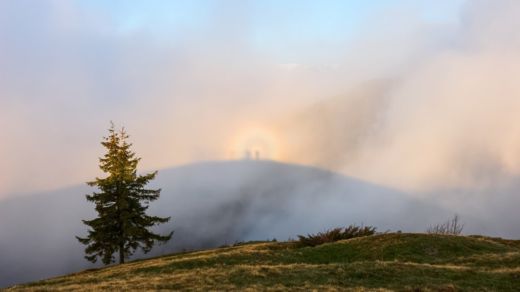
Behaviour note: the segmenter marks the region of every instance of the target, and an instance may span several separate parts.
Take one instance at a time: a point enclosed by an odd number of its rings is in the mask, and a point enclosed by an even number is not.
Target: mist
[[[161,216],[171,216],[173,221],[156,228],[158,232],[166,234],[174,229],[174,236],[170,242],[157,246],[147,255],[137,252],[133,259],[160,255],[176,252],[212,248],[252,240],[285,240],[297,238],[297,235],[318,232],[333,226],[345,226],[350,224],[376,225],[381,232],[403,230],[419,232],[451,215],[450,211],[426,200],[416,200],[408,194],[317,168],[300,165],[279,163],[267,160],[237,160],[233,161],[217,161],[191,164],[179,167],[161,170],[152,187],[162,187],[162,194],[159,200],[150,204],[150,213]],[[46,278],[100,266],[100,264],[91,264],[84,259],[83,246],[74,236],[86,236],[87,230],[80,220],[95,218],[92,204],[86,202],[84,195],[92,190],[83,186],[18,198],[7,199],[0,207],[0,221],[17,223],[0,225],[1,245],[0,286]],[[472,224],[485,223],[478,220],[472,220]]]
[[[307,1],[288,1],[277,5],[268,1],[202,1],[198,4],[162,3],[164,12],[159,14],[160,0],[145,8],[116,2],[107,7],[96,1],[0,1],[0,211],[0,252],[2,285],[41,278],[91,267],[82,258],[82,247],[73,237],[85,230],[80,220],[95,214],[83,197],[90,190],[80,185],[98,175],[97,160],[104,150],[99,143],[111,120],[127,129],[141,162],[140,170],[161,170],[156,185],[163,188],[162,198],[149,210],[174,219],[165,229],[176,229],[171,245],[156,248],[155,253],[210,247],[244,240],[285,239],[301,234],[353,223],[375,224],[380,230],[422,231],[456,213],[462,215],[466,233],[519,238],[518,218],[520,159],[520,84],[520,2],[513,0],[437,1],[437,12],[425,1],[404,1],[367,8],[334,9],[334,0],[318,7]],[[261,161],[256,164],[241,159],[257,154]],[[44,269],[56,257],[63,258]],[[39,237],[42,244],[30,246]],[[265,175],[271,171],[280,175]]]
[[[265,127],[274,132],[277,121],[304,110],[315,102],[348,92],[367,80],[392,77],[398,74],[413,60],[424,54],[416,40],[430,25],[417,23],[412,12],[381,11],[381,18],[386,15],[401,19],[386,36],[381,34],[375,24],[367,25],[360,33],[343,36],[326,47],[309,50],[306,46],[313,45],[314,39],[292,39],[280,44],[262,43],[258,45],[252,35],[258,17],[264,17],[289,29],[283,12],[295,9],[290,5],[280,12],[244,1],[229,1],[222,5],[208,4],[205,21],[197,25],[186,24],[161,34],[144,25],[128,29],[102,10],[76,2],[69,3],[20,1],[15,3],[2,2],[2,18],[0,61],[2,145],[0,149],[1,167],[1,196],[75,184],[97,174],[94,162],[102,150],[97,143],[111,120],[128,128],[133,136],[136,150],[143,158],[143,168],[152,169],[203,160],[237,158],[246,149],[239,149],[231,142],[249,128]],[[279,152],[293,153],[297,150],[285,141],[284,132],[277,136]],[[295,10],[292,16],[299,22],[312,15],[309,4]],[[374,47],[388,47],[392,52],[374,51]],[[270,157],[284,161],[300,161],[289,157]],[[400,31],[400,27],[416,26],[418,29]],[[67,161],[51,168],[45,167],[57,161]],[[32,178],[29,184],[25,178],[28,174]],[[313,150],[304,156],[314,156]]]

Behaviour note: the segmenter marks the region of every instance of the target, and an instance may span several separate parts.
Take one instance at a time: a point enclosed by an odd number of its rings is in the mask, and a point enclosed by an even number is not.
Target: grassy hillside
[[[418,234],[384,234],[337,242],[313,247],[298,248],[292,243],[263,242],[196,252],[176,254],[114,266],[96,270],[92,270],[24,285],[14,286],[7,290],[48,290],[139,289],[195,289],[199,290],[261,289],[283,290],[288,289],[328,289],[377,290],[450,291],[457,290],[517,291],[520,286],[520,241],[516,241],[481,237],[470,237]]]

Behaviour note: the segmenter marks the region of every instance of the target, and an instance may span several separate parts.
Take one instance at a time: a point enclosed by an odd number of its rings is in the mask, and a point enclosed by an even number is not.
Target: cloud
[[[317,72],[289,74],[268,56],[254,48],[248,41],[250,8],[248,4],[230,3],[213,7],[205,26],[192,28],[170,38],[158,37],[144,29],[121,33],[118,25],[110,15],[79,2],[43,1],[1,2],[0,53],[0,108],[2,144],[0,148],[0,196],[4,197],[8,194],[55,188],[80,182],[97,174],[95,162],[102,150],[98,143],[110,120],[126,126],[133,136],[137,152],[144,157],[143,168],[158,168],[201,160],[226,158],[231,143],[244,123],[261,124],[271,115],[283,115],[291,106],[302,104],[333,91],[323,89],[330,82],[319,78]]]
[[[519,5],[514,1],[483,1],[466,2],[459,21],[447,24],[424,22],[415,10],[390,10],[379,12],[377,20],[369,20],[358,35],[331,50],[316,47],[314,55],[300,54],[298,62],[282,62],[250,41],[254,29],[252,4],[211,6],[205,25],[190,27],[170,38],[158,37],[144,29],[121,32],[111,15],[77,3],[41,2],[35,7],[28,1],[2,3],[2,21],[11,25],[2,25],[0,59],[2,143],[0,150],[2,186],[1,194],[59,187],[83,181],[97,174],[95,162],[102,150],[98,143],[110,119],[127,126],[146,170],[203,160],[228,158],[234,141],[249,128],[266,127],[276,134],[282,160],[318,165],[375,182],[409,190],[427,190],[439,187],[476,187],[498,183],[518,173],[518,131],[515,121],[519,106],[517,76],[519,34],[513,29],[518,23]],[[322,59],[323,53],[335,53]]]
[[[372,181],[408,190],[421,191],[447,187],[474,188],[497,186],[516,177],[519,171],[520,128],[515,120],[520,113],[520,87],[517,82],[520,55],[518,51],[518,33],[510,28],[520,24],[517,17],[520,5],[513,1],[472,1],[467,4],[462,15],[460,26],[445,34],[452,35],[453,39],[439,39],[434,51],[428,50],[417,53],[421,58],[415,59],[391,79],[362,84],[356,89],[328,101],[319,103],[302,116],[298,116],[285,132],[295,140],[294,149],[300,144],[302,151],[295,150],[292,159],[297,160],[300,156],[307,162],[335,169]],[[423,43],[419,41],[414,48],[422,48]]]

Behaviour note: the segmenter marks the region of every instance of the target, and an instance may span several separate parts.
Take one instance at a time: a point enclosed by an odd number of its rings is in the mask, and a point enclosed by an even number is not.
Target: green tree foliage
[[[82,220],[89,227],[88,236],[84,238],[76,237],[81,243],[86,245],[85,251],[87,260],[96,263],[98,256],[105,265],[115,262],[114,254],[119,253],[119,263],[122,263],[139,248],[146,253],[151,250],[155,242],[167,242],[172,236],[173,232],[165,236],[153,233],[149,230],[152,226],[168,222],[170,217],[164,218],[146,215],[149,202],[159,199],[161,189],[146,189],[145,186],[156,177],[158,171],[144,175],[137,175],[137,167],[140,160],[131,149],[132,144],[127,142],[128,136],[123,128],[117,132],[112,123],[108,137],[105,137],[101,144],[106,148],[107,152],[100,160],[100,169],[108,175],[104,178],[97,178],[93,181],[86,183],[90,186],[96,187],[98,191],[86,196],[87,200],[94,203],[98,217],[91,220]]]

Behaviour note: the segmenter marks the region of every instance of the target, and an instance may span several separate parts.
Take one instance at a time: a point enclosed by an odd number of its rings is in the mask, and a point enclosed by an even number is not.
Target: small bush
[[[430,234],[454,235],[460,235],[462,232],[464,225],[459,222],[459,220],[460,220],[458,215],[454,215],[454,217],[450,220],[449,220],[442,224],[438,224],[434,226],[430,226],[427,230],[426,232]]]
[[[300,246],[315,246],[330,242],[333,242],[341,240],[373,235],[376,233],[376,228],[371,226],[359,226],[351,225],[345,228],[336,228],[314,234],[309,234],[306,236],[298,235],[299,240],[298,242]]]

